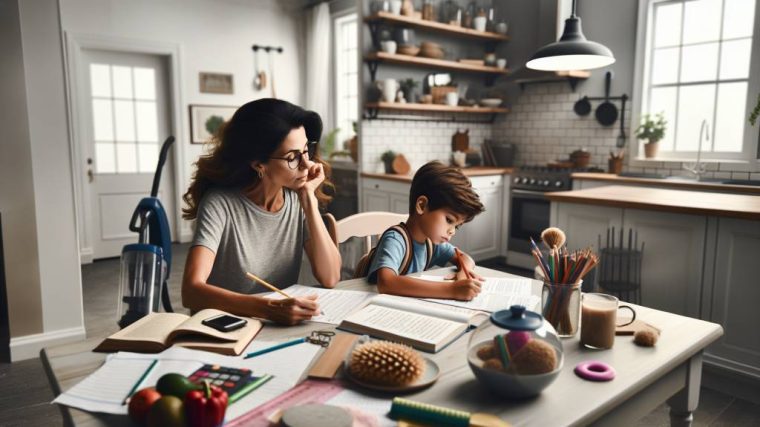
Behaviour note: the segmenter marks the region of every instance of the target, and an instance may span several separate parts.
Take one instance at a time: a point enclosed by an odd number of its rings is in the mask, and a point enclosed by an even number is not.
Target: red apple
[[[145,425],[147,421],[147,416],[151,406],[155,402],[163,396],[153,387],[148,387],[150,388],[141,389],[132,396],[129,402],[128,411],[130,417],[135,421],[141,425]]]

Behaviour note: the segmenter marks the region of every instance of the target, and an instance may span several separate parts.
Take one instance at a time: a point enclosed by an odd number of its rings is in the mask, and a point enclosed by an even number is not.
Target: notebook
[[[105,352],[123,351],[157,353],[173,345],[199,350],[214,352],[226,355],[239,355],[253,339],[262,327],[262,322],[252,318],[246,318],[247,322],[244,327],[230,332],[222,332],[202,324],[202,320],[218,315],[228,313],[213,309],[204,309],[191,316],[178,313],[151,313],[127,327],[115,333],[107,338],[96,347],[94,351]]]
[[[458,310],[452,310],[446,307],[438,307],[433,304],[408,299],[384,295],[380,295],[371,299],[361,308],[349,315],[340,323],[339,328],[351,332],[370,335],[379,338],[403,343],[423,351],[436,353],[473,327],[487,319],[487,315],[481,312]]]
[[[505,278],[493,277],[485,277],[480,294],[470,301],[462,301],[450,299],[446,299],[426,298],[426,300],[442,304],[466,308],[491,312],[510,308],[513,305],[523,305],[529,310],[534,310],[540,301],[540,297],[532,294],[531,285],[531,279],[516,277]],[[434,281],[446,281],[442,276],[422,275],[418,277],[423,280]]]

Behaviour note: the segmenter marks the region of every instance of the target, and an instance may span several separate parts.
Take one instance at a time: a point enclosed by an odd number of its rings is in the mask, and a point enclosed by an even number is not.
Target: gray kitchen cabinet
[[[598,240],[599,236],[605,239],[607,229],[613,227],[619,230],[623,222],[623,209],[591,205],[567,203],[551,203],[551,224],[563,230],[567,237],[567,245],[569,250],[582,249],[593,246],[598,253]]]
[[[408,196],[410,187],[409,183],[378,179],[372,179],[364,178],[362,186],[362,212],[375,211],[379,211],[399,213],[408,213]]]
[[[681,214],[647,210],[625,209],[623,225],[625,231],[631,228],[638,233],[639,242],[645,243],[642,265],[641,288],[641,305],[665,311],[697,318],[700,316],[700,296],[702,289],[702,270],[704,263],[704,249],[706,245],[706,236],[707,217],[698,215]]]
[[[722,325],[724,329],[724,335],[720,340],[708,348],[705,355],[705,361],[736,371],[756,377],[760,377],[760,334],[757,329],[760,324],[760,311],[757,306],[760,301],[760,278],[758,278],[758,257],[760,253],[760,222],[747,220],[721,217],[710,221],[710,228],[708,234],[716,233],[715,246],[708,247],[706,260],[714,260],[714,271],[705,277],[704,297],[708,302],[704,306],[703,318]]]

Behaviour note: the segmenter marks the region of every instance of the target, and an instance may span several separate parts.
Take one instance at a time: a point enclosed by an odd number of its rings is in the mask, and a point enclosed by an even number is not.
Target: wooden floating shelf
[[[510,109],[502,107],[458,106],[453,106],[437,104],[407,103],[399,103],[377,102],[375,103],[367,103],[365,107],[369,109],[390,110],[416,112],[434,112],[457,113],[492,114],[508,113]]]
[[[420,28],[454,35],[479,39],[489,41],[493,41],[497,42],[510,40],[509,36],[492,32],[484,32],[458,26],[433,21],[423,20],[401,15],[397,15],[387,12],[378,12],[377,14],[364,18],[368,22],[378,21],[390,24],[408,25]]]
[[[565,80],[568,79],[586,79],[590,77],[591,72],[586,70],[556,71],[540,71],[524,69],[514,74],[511,79],[514,82],[519,84],[548,82]]]
[[[369,53],[365,58],[366,61],[379,61],[397,64],[439,68],[443,69],[499,75],[505,75],[509,73],[509,69],[504,69],[492,66],[478,65],[447,60],[429,58],[398,54],[392,54],[384,52]]]

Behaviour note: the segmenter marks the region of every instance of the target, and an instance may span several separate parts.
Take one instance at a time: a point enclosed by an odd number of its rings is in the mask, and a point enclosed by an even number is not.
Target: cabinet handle
[[[375,189],[379,189],[379,184],[376,184],[374,185]]]

